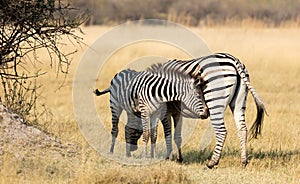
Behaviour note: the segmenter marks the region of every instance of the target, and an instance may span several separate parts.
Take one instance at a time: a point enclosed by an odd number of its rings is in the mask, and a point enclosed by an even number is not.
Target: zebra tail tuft
[[[257,116],[255,121],[252,126],[250,130],[249,139],[249,141],[254,138],[257,139],[258,135],[261,135],[264,117],[264,114],[268,115],[268,114],[265,107],[261,97],[259,95],[250,83],[249,78],[249,76],[245,67],[240,61],[240,60],[236,58],[232,59],[236,61],[237,68],[236,66],[236,68],[242,80],[245,84],[247,87],[247,88],[251,93],[254,99],[257,109]]]
[[[253,93],[253,91],[251,92],[254,98],[255,103],[257,108],[257,116],[255,121],[252,126],[250,130],[250,136],[249,141],[253,139],[257,139],[258,135],[261,135],[263,122],[264,118],[264,114],[268,115],[268,113],[267,113],[263,102],[261,98],[257,93]]]
[[[98,96],[111,92],[110,91],[109,87],[108,89],[103,90],[105,91],[99,91],[97,88],[94,92],[97,97]]]

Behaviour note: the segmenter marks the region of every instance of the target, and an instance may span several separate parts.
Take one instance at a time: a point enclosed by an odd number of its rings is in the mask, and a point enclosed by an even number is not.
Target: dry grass
[[[219,27],[203,29],[191,28],[194,32],[204,39],[213,52],[228,52],[240,58],[246,65],[250,74],[251,82],[265,101],[269,115],[265,120],[262,137],[248,144],[248,151],[251,157],[251,162],[245,169],[240,167],[239,143],[235,126],[231,113],[227,112],[225,120],[228,134],[221,160],[218,168],[208,171],[203,170],[205,164],[210,157],[213,145],[204,150],[199,150],[201,136],[208,122],[198,123],[190,140],[183,148],[184,163],[182,165],[172,162],[162,162],[145,166],[131,166],[120,164],[102,157],[88,145],[81,133],[75,120],[72,109],[72,80],[77,65],[85,48],[75,55],[70,75],[66,79],[65,87],[57,91],[61,78],[55,78],[54,73],[42,78],[44,100],[51,108],[54,115],[53,121],[44,124],[47,130],[63,140],[78,143],[82,148],[80,156],[74,162],[54,161],[50,154],[48,159],[31,158],[26,161],[18,160],[14,153],[8,153],[4,155],[4,165],[0,175],[0,183],[23,182],[38,183],[42,182],[57,183],[143,183],[205,183],[209,182],[216,183],[300,183],[300,143],[299,139],[300,131],[300,88],[298,80],[300,76],[300,51],[300,37],[298,29],[235,28]],[[103,89],[109,86],[109,82],[113,75],[125,66],[129,62],[147,54],[163,56],[169,58],[189,58],[177,49],[165,45],[147,42],[132,45],[118,51],[109,61],[109,69],[99,74],[99,80],[96,86]],[[110,117],[108,95],[94,100],[102,120],[104,120],[108,129],[110,129]],[[86,33],[85,38],[86,43],[90,44],[109,28],[105,27],[89,27],[83,28]],[[249,97],[246,116],[249,127],[253,121],[256,111],[252,98]],[[119,133],[120,139],[124,139],[124,134]],[[159,139],[163,139],[161,133]],[[23,172],[19,173],[21,167]]]

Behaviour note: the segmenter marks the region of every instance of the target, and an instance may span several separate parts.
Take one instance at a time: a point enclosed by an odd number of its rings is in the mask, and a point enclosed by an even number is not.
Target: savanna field
[[[214,146],[214,141],[210,142],[203,149],[201,141],[209,120],[198,120],[195,129],[182,149],[184,160],[182,164],[171,161],[163,161],[148,165],[133,166],[119,163],[104,157],[91,147],[82,134],[73,112],[72,87],[75,72],[85,50],[100,36],[112,28],[103,27],[82,27],[83,32],[84,44],[77,48],[78,52],[74,55],[70,73],[65,78],[61,75],[57,76],[50,67],[48,74],[39,79],[42,86],[41,101],[48,105],[53,115],[51,119],[43,119],[37,124],[45,130],[62,141],[78,145],[77,152],[71,156],[61,155],[58,159],[42,147],[36,155],[36,150],[27,150],[25,155],[18,153],[19,149],[8,150],[9,145],[4,145],[3,166],[0,173],[0,183],[146,183],[300,183],[300,88],[299,84],[300,72],[300,36],[298,28],[264,28],[260,26],[249,27],[245,26],[239,27],[189,28],[202,39],[203,39],[212,52],[227,52],[239,58],[246,66],[250,75],[251,83],[263,99],[269,116],[265,116],[262,134],[259,138],[247,143],[247,149],[250,161],[246,168],[240,166],[240,146],[233,117],[229,109],[226,113],[225,122],[228,133],[219,166],[211,170],[203,170],[210,157]],[[105,70],[95,79],[96,85],[91,91],[95,88],[104,89],[108,87],[112,77],[131,62],[148,55],[156,55],[171,59],[191,59],[187,54],[174,47],[160,43],[144,42],[130,45],[119,50],[112,55],[104,66]],[[95,104],[100,118],[109,132],[112,119],[109,107],[109,94],[101,97],[95,97]],[[246,117],[247,127],[250,128],[256,116],[256,109],[252,96],[248,94]],[[124,140],[124,123],[120,122],[119,140]],[[158,140],[163,140],[163,130],[160,124]],[[40,58],[46,58],[44,53],[40,53]],[[125,154],[125,150],[120,150],[121,154]],[[183,136],[183,142],[188,138]],[[63,79],[65,81],[61,87]]]

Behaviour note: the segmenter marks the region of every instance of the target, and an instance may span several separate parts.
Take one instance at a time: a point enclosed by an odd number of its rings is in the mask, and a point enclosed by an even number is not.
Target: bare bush
[[[67,74],[71,60],[69,57],[73,52],[69,53],[62,52],[60,46],[63,37],[68,37],[71,42],[79,43],[81,38],[75,34],[75,30],[86,20],[86,15],[77,13],[77,16],[72,16],[73,12],[77,10],[59,0],[28,0],[24,1],[12,0],[0,0],[0,73],[4,103],[10,108],[24,118],[33,115],[36,120],[40,114],[37,114],[37,106],[38,90],[40,86],[35,80],[46,72],[37,66],[37,63],[45,63],[44,61],[40,61],[38,56],[37,51],[41,49],[45,49],[49,55],[50,61],[48,61],[50,66],[56,66],[56,72]]]

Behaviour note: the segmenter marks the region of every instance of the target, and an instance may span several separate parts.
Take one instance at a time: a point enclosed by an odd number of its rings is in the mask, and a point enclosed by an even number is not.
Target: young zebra
[[[177,161],[182,162],[181,146],[182,140],[181,134],[182,122],[182,117],[195,118],[200,118],[197,114],[191,111],[183,104],[179,101],[173,101],[162,105],[161,108],[156,115],[156,117],[158,116],[163,125],[167,150],[166,159],[170,157],[172,150],[171,118],[173,118],[175,131],[174,134],[174,140],[178,150],[178,156]],[[105,90],[101,92],[97,89],[93,92],[98,96],[102,95],[106,93],[110,92],[111,109],[124,109],[124,107],[119,107],[124,101],[124,91],[130,83],[133,78],[138,72],[133,70],[127,69],[117,73],[111,82],[110,88]],[[142,133],[142,124],[141,120],[140,113],[133,113],[129,112],[131,113],[127,113],[127,123],[125,127],[126,150],[126,154],[129,158],[131,155],[130,151],[135,151],[137,148],[137,140],[141,137]],[[112,113],[113,117],[112,126],[112,144],[110,150],[112,154],[114,150],[115,140],[118,134],[118,113]],[[154,157],[155,146],[157,133],[157,122],[156,125],[153,125],[150,130],[151,140],[151,157]],[[202,104],[205,106],[203,114],[202,119],[206,119],[208,117],[208,113],[206,104]],[[149,71],[156,71],[160,70],[159,65],[153,65]],[[201,90],[199,93],[203,103],[205,101]]]
[[[110,104],[112,115],[112,141],[111,152],[113,152],[115,142],[118,132],[118,121],[122,110],[127,110],[128,122],[125,129],[130,130],[131,128],[138,129],[137,124],[142,124],[144,149],[144,156],[146,156],[147,149],[146,145],[149,138],[149,132],[148,123],[150,122],[151,127],[156,124],[156,118],[165,116],[162,113],[165,102],[180,101],[192,111],[199,118],[208,118],[207,110],[202,103],[203,97],[199,96],[200,91],[196,88],[194,83],[197,82],[189,76],[172,70],[160,71],[153,70],[141,72],[136,72],[132,70],[123,70],[112,79],[110,88],[106,89],[103,92],[95,91],[96,95],[100,95],[109,92],[111,93]],[[154,147],[151,146],[151,156],[154,156]],[[143,123],[139,123],[140,116]],[[130,81],[129,85],[126,81]],[[156,68],[159,68],[158,64]]]
[[[219,163],[220,156],[227,133],[224,123],[224,113],[228,105],[233,113],[238,132],[238,136],[241,144],[241,162],[245,167],[248,163],[246,151],[247,131],[245,120],[246,99],[248,89],[251,93],[257,106],[257,117],[250,130],[250,139],[255,138],[261,133],[261,130],[263,121],[264,113],[266,113],[263,101],[250,83],[249,76],[245,66],[239,61],[240,60],[229,54],[221,53],[214,54],[196,59],[185,61],[175,60],[169,61],[163,64],[163,68],[166,70],[178,70],[185,74],[189,74],[191,77],[200,79],[206,104],[208,105],[210,116],[210,121],[215,130],[216,144],[211,160],[208,162],[207,167],[211,169],[212,168]]]

